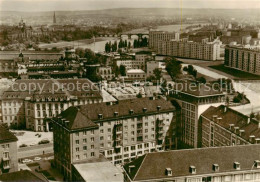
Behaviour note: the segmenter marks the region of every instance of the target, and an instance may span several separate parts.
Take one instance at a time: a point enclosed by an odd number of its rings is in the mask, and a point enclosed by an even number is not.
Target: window
[[[91,149],[94,149],[94,145],[91,145]]]
[[[75,133],[76,136],[78,137],[79,136],[79,132]]]
[[[111,135],[108,135],[107,139],[110,140],[111,140]]]
[[[91,137],[91,142],[94,142],[94,137]]]
[[[79,140],[76,140],[76,144],[79,144]]]
[[[76,160],[79,160],[80,158],[80,156],[78,155],[76,155]]]
[[[108,128],[108,132],[111,132],[111,128]]]
[[[91,134],[94,134],[94,130],[91,130]]]
[[[103,140],[105,138],[102,136],[101,135],[100,140]]]
[[[87,138],[83,139],[83,143],[87,143],[87,139],[85,139]]]
[[[95,152],[91,152],[91,155],[92,157],[95,156]]]
[[[83,135],[86,136],[87,135],[87,131],[83,131]]]
[[[100,133],[104,133],[104,130],[102,129],[101,128]]]
[[[100,124],[100,127],[104,126],[103,125],[102,121]]]
[[[131,150],[135,150],[135,146],[131,146]]]
[[[76,150],[76,152],[79,152],[79,147],[77,147]]]
[[[86,151],[87,150],[87,146],[83,146],[83,150]]]
[[[87,158],[87,154],[84,154],[83,157],[85,160]]]

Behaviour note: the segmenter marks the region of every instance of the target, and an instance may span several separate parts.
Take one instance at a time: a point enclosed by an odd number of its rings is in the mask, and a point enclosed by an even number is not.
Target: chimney
[[[247,122],[247,124],[250,124],[250,119],[251,121],[250,117],[248,117]]]
[[[227,106],[224,106],[224,113],[228,112],[227,111]]]
[[[260,160],[256,160],[254,161],[255,167],[259,169],[260,167]]]
[[[149,97],[150,100],[155,100],[155,97]]]
[[[223,119],[220,117],[217,118],[217,123],[221,123],[219,122]]]
[[[216,118],[219,117],[217,115],[213,115],[213,122],[216,122]]]
[[[135,165],[131,165],[127,168],[129,168],[128,171],[129,175],[135,167]]]

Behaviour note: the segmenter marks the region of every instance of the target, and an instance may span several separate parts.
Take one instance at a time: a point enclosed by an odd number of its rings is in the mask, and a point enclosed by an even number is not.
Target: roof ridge
[[[141,168],[141,167],[145,160],[147,156],[147,154],[145,154],[145,155],[140,166],[139,167],[134,177],[133,178],[134,181],[138,173]]]

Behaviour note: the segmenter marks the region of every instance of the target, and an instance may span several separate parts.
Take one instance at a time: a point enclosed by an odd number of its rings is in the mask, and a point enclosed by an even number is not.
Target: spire
[[[53,24],[56,24],[56,19],[55,12],[54,10],[53,20]]]

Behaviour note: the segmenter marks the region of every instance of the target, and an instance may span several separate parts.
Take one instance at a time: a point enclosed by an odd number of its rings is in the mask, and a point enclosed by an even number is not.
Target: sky
[[[260,0],[0,0],[0,10],[3,11],[49,11],[68,10],[72,11],[77,10],[97,10],[101,9],[122,8],[182,8],[202,8],[225,9],[243,9],[260,8]]]

